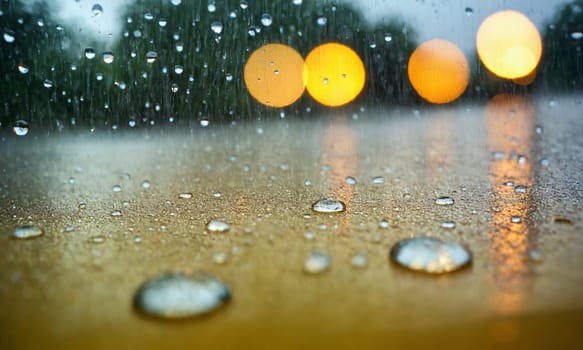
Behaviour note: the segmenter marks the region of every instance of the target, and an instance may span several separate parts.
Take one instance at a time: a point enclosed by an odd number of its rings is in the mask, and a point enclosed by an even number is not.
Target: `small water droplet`
[[[177,6],[181,4],[182,2],[182,0],[170,0],[172,5]]]
[[[211,23],[211,30],[216,34],[221,34],[221,33],[223,30],[223,24],[219,21],[215,21]]]
[[[432,274],[439,274],[454,271],[470,264],[471,260],[471,254],[467,248],[460,244],[454,241],[443,241],[439,239],[431,237],[419,237],[402,240],[396,243],[392,248],[390,252],[390,258],[396,263],[411,270],[424,272]]]
[[[225,252],[218,252],[214,254],[212,259],[213,259],[214,262],[219,265],[223,265],[227,263],[228,261],[228,254]]]
[[[137,309],[149,315],[164,318],[180,318],[198,316],[212,311],[225,304],[231,297],[230,288],[222,281],[209,273],[199,272],[188,274],[181,272],[172,272],[158,275],[142,284],[135,293],[133,303]]]
[[[90,243],[99,244],[104,243],[106,239],[105,236],[101,235],[95,235],[97,236],[93,236],[89,237],[87,241]]]
[[[123,215],[121,211],[122,210],[113,210],[110,215],[113,217],[119,217]]]
[[[441,227],[447,229],[454,229],[456,227],[456,223],[453,221],[444,221],[441,223]]]
[[[304,239],[309,241],[314,240],[316,236],[315,233],[314,233],[310,231],[311,232],[308,232],[304,233]]]
[[[571,34],[571,38],[577,40],[579,40],[583,38],[583,32],[579,32],[579,31],[577,32],[572,32]]]
[[[18,64],[17,69],[18,67],[18,71],[22,74],[27,74],[29,71],[29,67],[21,63],[22,64]]]
[[[526,193],[527,191],[527,190],[526,186],[520,185],[516,185],[514,188],[514,192],[517,193]]]
[[[272,25],[273,19],[271,15],[266,13],[261,16],[261,24],[266,27],[268,27]]]
[[[358,253],[354,255],[351,260],[351,264],[353,267],[362,268],[366,267],[368,264],[368,258],[366,254],[364,253]]]
[[[137,244],[141,243],[143,240],[141,236],[138,235],[133,238],[133,242]]]
[[[514,223],[522,223],[522,218],[519,216],[512,216],[511,218],[511,222]]]
[[[323,16],[319,16],[316,21],[319,26],[324,26],[326,25],[328,21],[327,17]]]
[[[345,178],[345,182],[350,185],[354,185],[358,183],[357,182],[356,178],[355,178],[351,176],[348,176]]]
[[[330,269],[331,264],[331,260],[329,255],[323,252],[315,251],[308,255],[304,261],[304,271],[310,274],[319,274],[324,272]]]
[[[23,120],[17,120],[14,124],[13,128],[12,129],[14,133],[18,136],[25,136],[29,133],[30,129],[30,128],[27,122]]]
[[[164,18],[160,18],[158,22],[159,27],[163,28],[166,27],[167,23],[168,23],[166,19]]]
[[[542,262],[543,258],[543,254],[538,250],[534,249],[530,249],[532,250],[529,250],[528,255],[529,259],[534,262]]]
[[[304,185],[307,186],[311,186],[312,184],[311,180],[309,179],[305,179],[304,181]]]
[[[244,10],[248,8],[248,2],[246,0],[242,0],[241,2],[240,0],[240,8]]]
[[[221,192],[217,191],[216,190],[213,194],[213,197],[218,198],[220,198],[222,196]]]
[[[111,51],[107,51],[103,53],[103,61],[107,64],[111,64],[114,60],[114,56],[112,52]]]
[[[118,193],[122,191],[122,189],[120,185],[115,185],[112,187],[112,191],[116,193]]]
[[[4,41],[8,43],[14,43],[15,39],[15,33],[9,30],[5,30],[7,31],[4,31],[3,36]]]
[[[454,200],[452,197],[446,196],[441,196],[436,199],[435,202],[438,205],[452,205],[454,204]]]
[[[388,43],[392,42],[393,38],[391,33],[385,33],[384,37],[384,41],[387,43]]]
[[[100,16],[103,12],[103,7],[99,4],[94,4],[91,9],[92,13],[93,16],[96,17]]]
[[[312,210],[322,213],[331,213],[342,212],[346,210],[346,206],[342,201],[334,199],[322,199],[315,202],[312,206]]]
[[[13,229],[12,236],[13,238],[22,239],[26,239],[35,238],[44,235],[44,230],[39,226],[35,224],[28,224],[24,225],[18,226]]]
[[[390,226],[390,224],[388,220],[384,219],[378,222],[380,223],[378,224],[379,228],[386,229],[388,229]]]
[[[550,161],[547,159],[541,159],[540,162],[541,165],[545,167],[549,166],[550,165]]]
[[[211,232],[221,233],[224,232],[228,231],[230,228],[229,224],[223,221],[214,219],[210,220],[207,224],[207,230]]]
[[[43,83],[43,86],[46,88],[52,88],[54,84],[53,81],[49,80],[50,79],[45,79]]]
[[[145,20],[150,21],[154,19],[154,15],[152,13],[148,12],[144,14],[144,18]]]
[[[175,65],[174,70],[175,74],[180,75],[184,72],[184,67],[180,65]]]
[[[188,192],[185,192],[181,193],[177,196],[181,199],[191,199],[193,196],[193,194]]]
[[[86,58],[91,60],[95,58],[96,57],[96,53],[94,49],[92,48],[87,48],[84,50],[84,54]]]
[[[466,7],[464,11],[467,17],[468,15],[468,17],[472,16],[474,11],[473,10],[471,7]]]
[[[158,56],[157,52],[153,51],[148,51],[146,54],[146,62],[151,64],[155,62],[157,60]]]
[[[151,185],[150,181],[146,180],[145,179],[142,183],[142,188],[147,189],[148,189],[152,186]]]
[[[302,5],[303,0],[292,0],[292,4],[297,6]]]

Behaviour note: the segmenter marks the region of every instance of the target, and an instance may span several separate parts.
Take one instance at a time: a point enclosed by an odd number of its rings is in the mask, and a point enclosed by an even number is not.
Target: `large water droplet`
[[[346,205],[342,201],[334,199],[321,199],[317,201],[312,205],[312,210],[323,213],[329,213],[342,212],[346,210]]]
[[[207,313],[216,309],[224,304],[230,299],[231,295],[228,285],[216,277],[207,273],[199,272],[188,274],[181,272],[161,274],[147,281],[139,287],[135,294],[133,302],[135,307],[148,315],[165,318],[178,318],[191,317]]]
[[[228,231],[230,228],[229,224],[228,224],[224,221],[212,219],[214,220],[210,220],[207,224],[207,230],[211,232],[215,232],[220,233]]]
[[[4,41],[8,43],[12,43],[15,41],[15,37],[14,32],[10,31],[11,30],[6,30],[5,32],[4,30],[3,37]]]
[[[435,201],[436,204],[439,205],[452,205],[454,204],[454,200],[452,197],[446,196],[441,196],[443,197],[438,197]]]
[[[107,51],[103,53],[103,61],[108,64],[111,64],[113,62],[114,58],[114,56],[112,52],[111,51]]]
[[[304,271],[311,274],[318,274],[322,273],[326,271],[330,268],[331,264],[331,260],[328,254],[319,251],[315,251],[306,257],[304,264]]]
[[[211,30],[216,34],[221,34],[221,33],[223,29],[223,24],[219,21],[215,21],[211,23]]]
[[[28,134],[30,130],[30,128],[27,122],[23,120],[17,120],[14,125],[12,129],[14,133],[18,136],[24,136]]]
[[[268,27],[272,25],[273,19],[271,15],[266,13],[261,16],[261,24],[266,27]]]
[[[94,49],[92,48],[86,48],[84,52],[85,57],[90,60],[95,58],[96,57],[96,53]]]
[[[26,224],[28,225],[23,225],[15,227],[12,233],[12,237],[20,239],[26,239],[35,238],[40,236],[44,234],[44,230],[39,226],[35,224]]]
[[[91,10],[94,17],[98,17],[99,16],[103,13],[103,9],[101,5],[99,4],[94,4]]]
[[[467,248],[460,244],[454,241],[443,241],[439,239],[431,237],[418,237],[399,241],[393,246],[390,252],[390,258],[396,263],[411,270],[424,272],[432,274],[439,274],[454,271],[470,264],[471,260],[471,254]]]

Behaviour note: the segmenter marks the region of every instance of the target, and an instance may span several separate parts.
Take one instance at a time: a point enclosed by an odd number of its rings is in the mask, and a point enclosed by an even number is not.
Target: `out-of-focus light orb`
[[[299,99],[303,93],[305,88],[303,77],[304,61],[300,54],[294,49],[286,45],[275,43],[271,43],[263,46],[254,51],[246,62],[244,70],[244,80],[247,88],[251,96],[264,105],[272,107],[284,107],[290,105]]]
[[[409,58],[408,67],[408,74],[410,82],[417,93],[423,98],[429,102],[439,104],[448,103],[456,99],[464,92],[467,87],[469,79],[469,67],[465,56],[461,50],[454,44],[446,40],[440,39],[434,39],[425,42],[416,48]]]
[[[352,101],[357,97],[364,87],[366,74],[363,62],[356,52],[349,47],[345,45],[337,43],[325,43],[313,49],[307,56],[305,61],[304,78],[308,93],[318,102],[327,106],[336,107],[344,105]]]
[[[479,27],[476,38],[476,44],[479,57],[486,68],[500,77],[508,79],[514,79],[527,76],[535,70],[540,60],[542,52],[542,43],[540,35],[535,25],[522,13],[511,10],[497,12],[486,18]]]

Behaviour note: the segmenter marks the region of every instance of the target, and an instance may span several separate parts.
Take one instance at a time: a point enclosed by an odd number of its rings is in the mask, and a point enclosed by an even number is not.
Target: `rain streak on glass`
[[[222,306],[231,298],[230,287],[218,278],[208,273],[198,272],[188,274],[181,272],[173,272],[161,274],[143,283],[137,290],[134,296],[133,303],[136,309],[149,315],[164,318],[179,318],[192,317],[208,313]]]
[[[44,230],[39,226],[35,224],[26,224],[28,225],[23,225],[15,227],[12,233],[12,237],[19,239],[24,239],[35,238],[40,236],[44,234]]]
[[[346,210],[346,205],[342,201],[334,199],[322,199],[315,202],[312,206],[312,210],[322,213],[331,213],[342,212]]]
[[[406,268],[417,271],[433,274],[441,274],[457,270],[470,264],[471,260],[471,254],[467,248],[460,244],[454,241],[443,241],[439,239],[431,237],[417,237],[400,241],[395,244],[390,251],[390,257],[392,261]]]

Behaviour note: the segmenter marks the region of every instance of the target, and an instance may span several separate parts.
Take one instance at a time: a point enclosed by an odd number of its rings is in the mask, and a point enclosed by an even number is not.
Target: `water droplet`
[[[111,64],[113,62],[114,58],[114,56],[112,52],[111,51],[107,51],[103,53],[103,61],[107,64]]]
[[[456,223],[453,221],[443,221],[441,225],[442,228],[449,229],[454,229],[456,227]]]
[[[392,42],[393,38],[391,33],[385,33],[384,37],[384,41],[387,43],[388,43]]]
[[[27,74],[29,71],[29,67],[23,64],[18,64],[17,69],[18,67],[18,71],[22,74]]]
[[[522,218],[519,216],[512,216],[511,218],[511,222],[514,223],[522,223]]]
[[[177,6],[181,4],[182,2],[182,0],[170,0],[172,5]]]
[[[471,254],[467,248],[460,244],[454,241],[443,241],[439,239],[431,237],[419,237],[402,240],[396,243],[392,248],[390,252],[390,258],[396,263],[411,270],[424,272],[432,274],[439,274],[454,271],[468,265],[471,261]]]
[[[46,88],[52,88],[54,84],[53,81],[49,80],[50,79],[45,79],[43,83],[43,86]]]
[[[388,220],[384,219],[378,222],[380,223],[378,224],[379,228],[386,229],[388,229],[390,226],[390,224]]]
[[[78,208],[79,211],[82,211],[86,209],[86,203],[79,203]]]
[[[577,40],[579,40],[583,38],[583,33],[581,32],[572,32],[571,34],[571,38]]]
[[[273,19],[271,15],[267,13],[266,13],[261,16],[261,24],[266,27],[268,27],[272,25]]]
[[[304,261],[304,271],[310,274],[319,274],[324,272],[330,269],[331,264],[331,260],[329,255],[323,252],[315,251],[308,255]]]
[[[175,73],[179,75],[181,75],[184,71],[184,67],[180,65],[175,65],[174,70]]]
[[[228,261],[228,254],[225,252],[218,252],[213,255],[213,260],[216,264],[221,265],[223,265],[227,263]]]
[[[314,240],[316,236],[315,233],[311,232],[308,232],[304,233],[304,239],[309,241]]]
[[[213,197],[218,198],[220,198],[222,196],[221,192],[217,191],[216,190],[213,194]]]
[[[35,224],[28,224],[24,225],[18,226],[13,229],[12,236],[14,238],[22,239],[26,239],[35,238],[44,235],[44,230],[39,226]]]
[[[154,19],[154,15],[151,13],[148,12],[144,14],[144,19],[150,21]]]
[[[216,10],[217,8],[215,3],[213,2],[209,2],[207,5],[207,9],[209,13],[213,13],[217,11]]]
[[[181,199],[190,199],[194,196],[193,195],[192,193],[184,192],[182,193],[181,193],[177,196]]]
[[[219,21],[215,21],[211,23],[211,30],[216,34],[221,34],[221,33],[223,30],[223,24]]]
[[[4,30],[3,37],[4,41],[8,43],[12,43],[15,41],[15,37],[14,32],[10,31],[11,30],[6,30],[5,32]]]
[[[133,304],[139,310],[149,315],[164,318],[180,318],[198,316],[212,311],[223,305],[230,299],[231,295],[228,285],[213,275],[202,272],[187,274],[182,272],[162,273],[147,281],[139,287],[134,296]]]
[[[345,178],[345,182],[350,185],[354,185],[358,183],[357,182],[356,178],[355,178],[351,176],[348,176]]]
[[[89,237],[87,241],[90,243],[100,244],[105,242],[105,236],[101,235],[95,235],[97,236],[93,236]]]
[[[219,220],[218,220],[212,219],[214,220],[210,220],[207,224],[207,230],[211,232],[212,232],[220,233],[228,231],[230,227],[226,222]]]
[[[167,20],[164,18],[160,18],[158,22],[159,27],[163,28],[166,27],[167,23]]]
[[[528,251],[528,256],[531,261],[536,262],[541,262],[543,259],[543,255],[540,251],[535,249],[532,249]]]
[[[377,176],[375,177],[374,177],[372,181],[374,185],[375,184],[384,184],[385,180],[386,179],[382,176]]]
[[[466,16],[470,17],[468,16],[472,16],[474,11],[473,10],[471,7],[466,7],[464,11],[466,15]]]
[[[122,210],[113,210],[110,215],[113,217],[119,217],[123,215],[121,211]]]
[[[92,13],[93,16],[96,17],[100,16],[103,12],[103,9],[101,5],[99,4],[94,4],[91,9]]]
[[[327,21],[327,17],[323,16],[319,16],[316,21],[319,26],[324,26],[326,25],[328,20]]]
[[[95,58],[96,57],[96,53],[94,49],[92,48],[86,48],[84,52],[84,54],[86,58],[91,60]]]
[[[228,82],[231,82],[233,79],[233,75],[229,73],[228,72],[225,76],[225,80]]]
[[[141,236],[138,235],[133,238],[133,242],[137,244],[141,243],[143,240]]]
[[[436,199],[435,202],[438,205],[453,205],[454,203],[454,199],[450,197],[446,196],[441,196]]]
[[[118,193],[122,191],[122,189],[120,185],[114,185],[112,188],[113,192]]]
[[[146,62],[151,64],[152,63],[153,63],[157,60],[158,56],[157,52],[153,51],[148,51],[146,54]]]
[[[368,258],[366,254],[364,253],[358,253],[354,255],[351,260],[351,264],[353,267],[362,268],[366,267],[368,264]]]
[[[527,190],[526,186],[520,185],[516,185],[514,188],[514,192],[517,193],[526,193],[527,191]]]
[[[150,181],[146,180],[145,179],[142,183],[142,188],[147,189],[148,189],[152,186],[151,185]]]
[[[302,4],[303,0],[292,0],[292,4],[298,6]]]
[[[541,159],[540,162],[541,165],[545,167],[549,166],[550,165],[550,161],[547,159]]]
[[[200,125],[200,126],[204,127],[208,127],[210,125],[210,121],[208,119],[202,118],[204,119],[201,119],[199,123]]]
[[[322,213],[331,213],[342,212],[346,210],[346,206],[342,201],[334,199],[322,199],[315,202],[312,206],[312,210]]]
[[[323,78],[322,84],[323,83],[325,85],[327,85],[329,80],[327,79],[329,78]]]
[[[18,136],[24,136],[28,134],[30,130],[30,128],[27,122],[23,120],[17,120],[14,124],[14,125],[12,129],[14,133]]]

